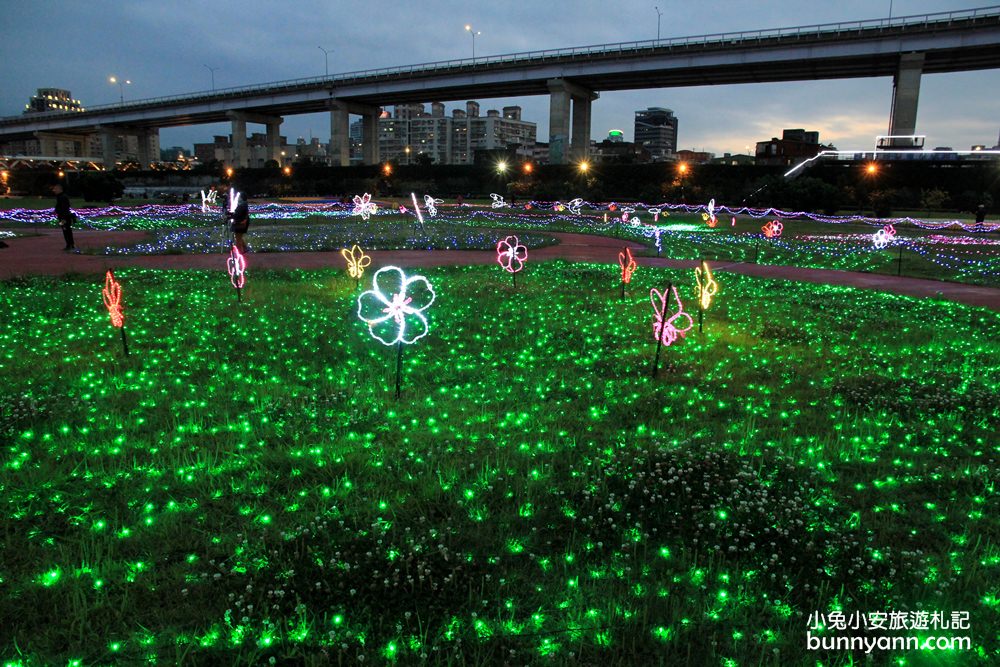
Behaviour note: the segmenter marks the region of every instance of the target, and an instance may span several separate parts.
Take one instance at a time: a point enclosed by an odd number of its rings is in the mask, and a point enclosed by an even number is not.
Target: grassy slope
[[[428,336],[404,351],[404,398],[391,399],[394,351],[375,342],[355,317],[355,284],[343,274],[295,272],[251,275],[243,307],[219,272],[122,272],[132,357],[124,359],[92,279],[34,280],[0,285],[3,451],[0,479],[0,652],[13,659],[15,643],[33,664],[184,659],[206,663],[299,658],[308,664],[427,656],[435,662],[524,663],[548,657],[560,663],[689,664],[845,664],[849,653],[808,654],[803,650],[807,616],[816,609],[972,611],[972,640],[983,658],[1000,658],[995,632],[1000,558],[996,495],[998,355],[998,316],[978,309],[874,293],[726,276],[705,328],[661,352],[660,377],[652,380],[649,288],[677,279],[690,309],[690,273],[640,270],[624,303],[608,267],[557,264],[529,265],[515,293],[499,268],[428,269],[438,294]]]

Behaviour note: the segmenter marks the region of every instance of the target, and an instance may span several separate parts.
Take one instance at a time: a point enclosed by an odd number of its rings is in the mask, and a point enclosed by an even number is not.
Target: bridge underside
[[[550,123],[555,123],[561,158],[586,155],[567,142],[584,145],[589,132],[590,104],[599,92],[629,90],[892,76],[894,88],[891,128],[894,133],[913,132],[920,75],[1000,68],[1000,14],[962,19],[870,28],[742,37],[740,42],[640,43],[557,53],[523,54],[509,59],[437,64],[409,70],[361,74],[343,79],[277,83],[258,87],[144,101],[79,113],[0,119],[0,142],[29,138],[45,132],[85,134],[125,127],[137,134],[167,127],[232,121],[236,143],[245,134],[245,121],[266,123],[270,144],[284,115],[330,112],[336,153],[342,157],[347,142],[344,120],[348,108],[376,109],[395,104],[548,95],[551,101]],[[375,113],[366,110],[366,145],[374,131]],[[366,150],[366,161],[378,160],[377,151]]]

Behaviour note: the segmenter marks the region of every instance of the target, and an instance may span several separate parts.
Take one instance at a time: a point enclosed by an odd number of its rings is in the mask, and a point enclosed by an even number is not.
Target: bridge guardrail
[[[118,110],[181,102],[193,102],[242,96],[266,90],[273,91],[322,84],[334,86],[339,82],[362,80],[368,78],[389,77],[401,74],[432,74],[441,70],[488,65],[515,65],[541,59],[546,60],[582,55],[606,55],[611,56],[629,51],[712,45],[731,46],[746,42],[793,36],[819,37],[873,30],[904,28],[922,25],[926,27],[984,18],[1000,20],[1000,4],[985,7],[898,17],[890,19],[874,19],[724,33],[710,33],[701,35],[541,50],[472,58],[456,59],[404,66],[368,69],[318,77],[309,77],[168,96],[141,99],[125,103],[97,105],[88,108],[87,112]],[[21,123],[26,120],[23,115],[0,117],[0,125]],[[44,118],[76,117],[80,112],[45,113]]]

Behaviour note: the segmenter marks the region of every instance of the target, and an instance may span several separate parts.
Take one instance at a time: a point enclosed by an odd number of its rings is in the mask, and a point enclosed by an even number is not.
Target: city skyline
[[[314,1],[291,6],[259,1],[238,12],[234,3],[220,1],[209,15],[195,2],[180,2],[168,8],[152,3],[123,4],[100,1],[83,5],[63,4],[55,15],[48,4],[23,6],[8,12],[0,53],[11,66],[0,75],[5,94],[0,103],[0,115],[18,115],[37,88],[68,88],[86,106],[181,93],[310,76],[322,76],[328,62],[331,73],[472,56],[467,22],[477,29],[477,57],[528,50],[655,38],[653,6],[643,2],[622,2],[611,19],[604,5],[595,2],[559,3],[519,10],[483,3],[428,2],[419,9],[403,4],[386,11],[360,3],[338,3],[336,8]],[[602,140],[612,128],[623,129],[631,141],[634,111],[654,106],[671,108],[682,122],[677,148],[740,153],[792,126],[819,130],[821,141],[845,148],[871,148],[875,136],[887,132],[892,83],[889,77],[878,78],[607,92],[594,102],[591,139]],[[963,148],[979,143],[994,144],[1000,124],[1000,100],[984,93],[1000,85],[1000,70],[923,76],[916,131],[928,135],[927,145]],[[683,15],[664,7],[663,37],[876,18],[887,15],[890,3],[843,2],[831,7],[788,2],[755,3],[736,1],[685,7]],[[539,142],[548,139],[548,101],[547,97],[478,98],[485,109],[519,104],[525,119],[537,123]],[[329,117],[325,113],[286,117],[280,132],[286,136],[329,138]],[[160,144],[188,146],[229,130],[225,123],[162,129]],[[894,16],[976,7],[976,2],[895,1]],[[43,27],[64,49],[48,51],[31,49]],[[125,88],[109,82],[110,75],[132,80]],[[464,101],[448,101],[448,108],[464,105]]]

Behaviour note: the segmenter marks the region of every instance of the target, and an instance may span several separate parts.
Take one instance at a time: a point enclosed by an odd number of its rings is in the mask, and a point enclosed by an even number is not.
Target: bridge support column
[[[137,160],[140,166],[140,170],[148,170],[152,162],[159,162],[159,138],[158,129],[153,128],[136,132],[137,142]]]
[[[267,161],[273,160],[282,167],[280,133],[280,129],[283,119],[279,117],[277,119],[266,124]]]
[[[346,104],[334,101],[330,105],[331,136],[329,150],[333,166],[350,166],[350,158],[349,113]]]
[[[34,132],[35,137],[39,142],[40,156],[61,157],[78,157],[86,155],[86,136],[68,133],[48,132]],[[66,143],[72,144],[67,148]]]
[[[589,146],[591,134],[591,107],[592,99],[588,98],[574,98],[572,113],[573,118],[572,133],[572,157],[577,160],[585,160],[589,153]]]
[[[116,141],[117,137],[115,132],[105,128],[100,130],[102,153],[104,168],[108,171],[113,171],[116,167]]]
[[[924,53],[920,53],[907,53],[900,56],[899,68],[894,78],[894,86],[889,131],[889,135],[915,135],[920,82],[924,60]]]
[[[548,83],[550,95],[549,142],[549,164],[562,164],[566,162],[570,125],[570,109],[571,99],[570,94],[561,80],[553,80]]]
[[[234,168],[243,168],[248,166],[249,158],[247,147],[246,120],[240,118],[233,118],[231,122],[232,124],[232,160]]]
[[[374,111],[363,113],[363,162],[367,165],[372,165],[376,164],[380,161],[379,138],[379,124],[380,110]]]
[[[550,95],[549,164],[566,164],[572,156],[577,159],[584,159],[589,152],[591,113],[591,102],[598,98],[598,94],[586,88],[564,79],[552,79],[547,82]],[[570,126],[571,104],[572,106],[572,144],[570,144]]]

